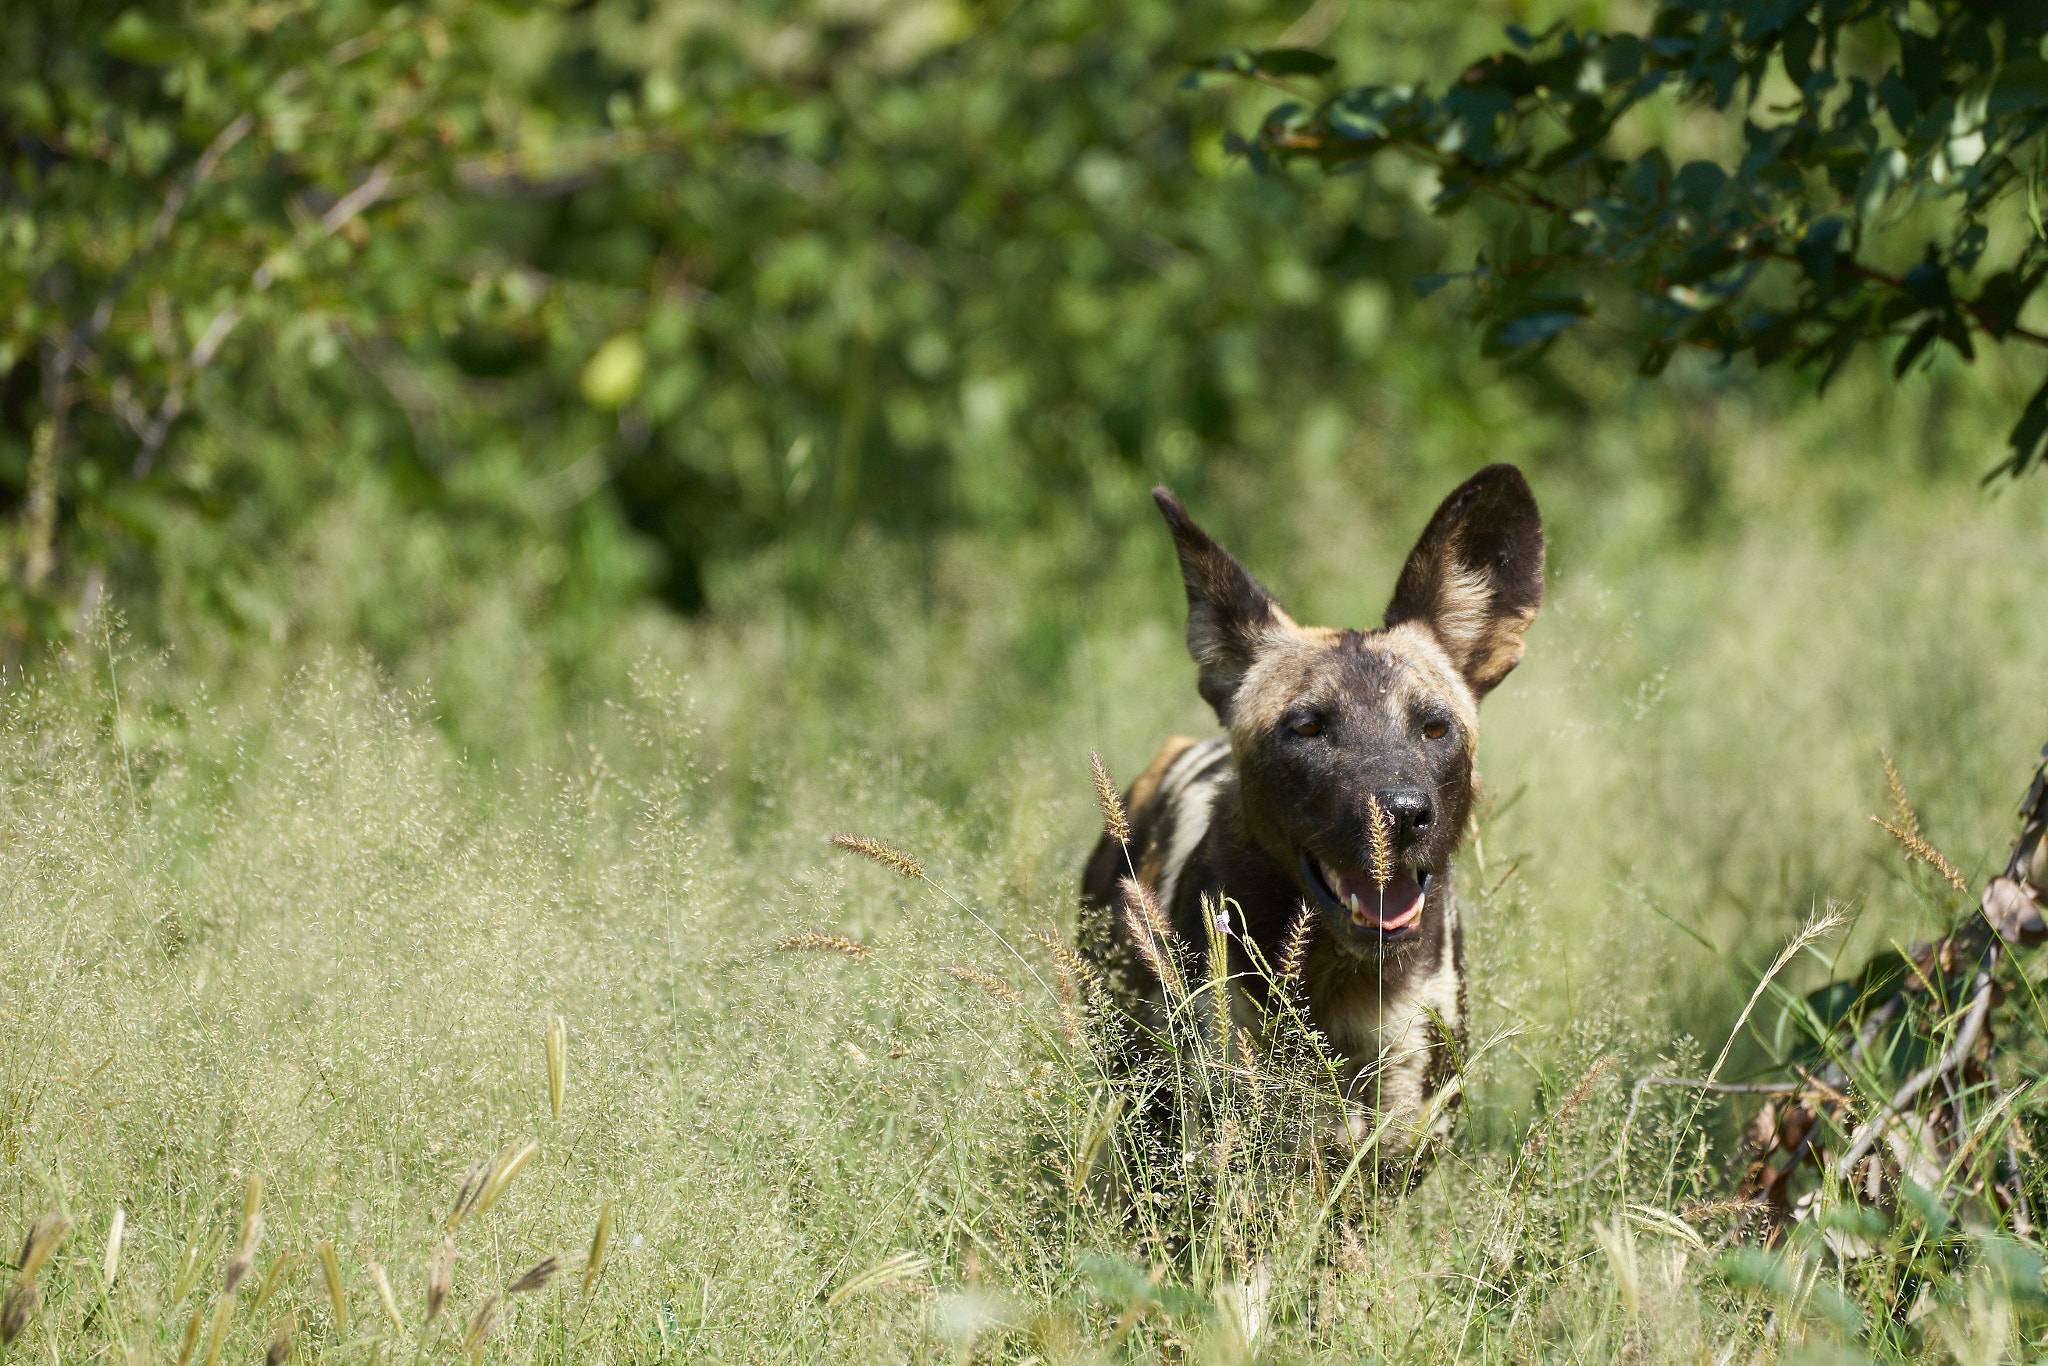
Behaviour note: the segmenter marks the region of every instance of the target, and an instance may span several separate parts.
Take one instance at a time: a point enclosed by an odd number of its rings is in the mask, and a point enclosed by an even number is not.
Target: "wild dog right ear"
[[[1230,723],[1231,702],[1263,639],[1275,628],[1293,625],[1271,596],[1240,563],[1193,522],[1180,502],[1163,486],[1152,491],[1174,538],[1188,601],[1187,643],[1191,655],[1199,667],[1198,690],[1226,726]]]
[[[1477,697],[1484,697],[1522,659],[1524,633],[1538,612],[1543,592],[1545,542],[1538,508],[1526,480],[1513,465],[1495,464],[1482,469],[1446,497],[1419,538],[1403,568],[1384,619],[1388,628],[1413,619],[1429,626]]]

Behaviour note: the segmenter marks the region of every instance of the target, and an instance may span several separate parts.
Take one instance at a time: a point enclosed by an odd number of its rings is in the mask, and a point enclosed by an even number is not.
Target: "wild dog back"
[[[1381,1143],[1397,1151],[1447,1134],[1458,1095],[1451,1088],[1466,1032],[1466,961],[1453,884],[1453,859],[1472,806],[1479,701],[1518,664],[1543,591],[1544,538],[1532,492],[1512,465],[1485,467],[1445,498],[1408,556],[1379,629],[1345,630],[1297,625],[1250,573],[1199,528],[1169,491],[1153,491],[1175,541],[1188,599],[1187,645],[1198,667],[1197,687],[1226,730],[1208,739],[1171,738],[1125,796],[1132,836],[1127,850],[1105,835],[1083,874],[1080,941],[1125,1017],[1125,1063],[1142,1066],[1163,1031],[1162,985],[1146,958],[1120,882],[1134,869],[1200,976],[1207,973],[1204,904],[1236,903],[1228,966],[1238,991],[1240,1024],[1256,1032],[1265,988],[1244,945],[1251,940],[1271,965],[1283,962],[1291,929],[1309,934],[1298,982],[1309,1019],[1341,1058],[1346,1110],[1335,1138],[1360,1139],[1385,1125]]]

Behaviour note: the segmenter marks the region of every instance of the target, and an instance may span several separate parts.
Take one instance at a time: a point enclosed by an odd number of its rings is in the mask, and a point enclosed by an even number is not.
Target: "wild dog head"
[[[1384,961],[1440,939],[1452,858],[1469,813],[1480,700],[1518,664],[1542,595],[1544,542],[1539,514],[1527,483],[1515,467],[1498,463],[1480,471],[1445,498],[1406,559],[1380,629],[1344,630],[1298,625],[1244,567],[1197,526],[1168,490],[1153,492],[1174,537],[1189,604],[1187,642],[1199,670],[1199,690],[1229,732],[1248,838],[1291,876],[1338,946],[1360,959]]]

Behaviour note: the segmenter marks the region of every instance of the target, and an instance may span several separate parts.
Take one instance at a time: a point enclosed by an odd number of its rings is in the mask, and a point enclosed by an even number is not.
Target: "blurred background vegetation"
[[[1734,948],[1765,943],[1822,897],[1864,895],[1900,876],[1860,825],[1889,743],[1930,814],[1995,855],[2041,721],[2035,680],[2040,487],[1978,487],[2038,375],[2027,355],[1940,356],[1896,383],[1880,355],[1850,361],[1829,388],[1688,352],[1647,383],[1623,339],[1588,325],[1506,360],[1485,355],[1451,291],[1418,299],[1415,277],[1468,266],[1501,217],[1436,218],[1430,171],[1385,158],[1349,177],[1290,167],[1257,176],[1225,150],[1276,98],[1256,82],[1189,75],[1191,61],[1237,46],[1314,45],[1352,82],[1449,78],[1514,24],[1631,22],[1627,6],[1518,3],[812,0],[777,5],[432,3],[13,4],[0,19],[0,503],[5,661],[16,670],[161,653],[133,738],[174,751],[238,708],[259,719],[298,672],[334,655],[407,692],[484,781],[581,754],[649,657],[688,677],[712,783],[749,819],[826,760],[872,754],[897,790],[980,811],[1003,783],[1017,794],[986,840],[1033,800],[1085,799],[1077,763],[1096,745],[1128,776],[1162,728],[1207,725],[1179,650],[1179,589],[1144,490],[1167,481],[1306,618],[1369,622],[1420,519],[1456,478],[1495,458],[1528,468],[1551,528],[1553,596],[1522,676],[1498,698],[1487,761],[1502,796],[1548,794],[1504,815],[1503,840],[1549,859],[1558,930],[1580,953],[1588,925],[1655,901]],[[1739,155],[1739,120],[1675,101],[1640,110],[1637,132],[1685,156]],[[1085,802],[1030,839],[1051,888],[1085,837]]]

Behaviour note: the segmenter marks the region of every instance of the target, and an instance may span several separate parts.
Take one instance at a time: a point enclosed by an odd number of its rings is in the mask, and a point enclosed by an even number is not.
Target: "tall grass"
[[[1800,490],[1760,435],[1718,451],[1731,521],[1649,555],[1641,510],[1561,466],[1537,484],[1552,514],[1554,585],[1522,669],[1486,703],[1485,801],[1459,868],[1471,936],[1474,1032],[1459,1136],[1403,1199],[1287,1173],[1252,1117],[1187,1161],[1205,1183],[1197,1211],[1160,1172],[1135,1212],[1086,1196],[1090,1164],[1130,1139],[1136,1107],[1101,1080],[1067,943],[1077,867],[1100,821],[1088,752],[1128,779],[1164,733],[1213,725],[1194,696],[1167,547],[1136,547],[1042,658],[1030,644],[1044,612],[1077,612],[1034,547],[935,542],[933,575],[857,541],[832,626],[761,611],[691,628],[627,623],[609,699],[484,761],[450,742],[431,698],[349,658],[255,659],[241,677],[127,649],[114,631],[6,687],[0,710],[0,1227],[10,1241],[53,1213],[73,1226],[40,1266],[8,1360],[650,1360],[1269,1359],[1764,1359],[1796,1349],[1992,1359],[2040,1330],[2017,1261],[1981,1238],[1895,1339],[1879,1340],[1850,1273],[1817,1254],[1756,1262],[1725,1257],[1728,1150],[1741,1102],[1669,1087],[1630,1092],[1644,1075],[1749,1075],[1765,1052],[1731,1026],[1797,928],[1834,907],[1850,925],[1786,960],[1756,1019],[1890,941],[1925,937],[1955,905],[1864,818],[1886,806],[1881,747],[1912,783],[1927,838],[1979,882],[2009,841],[2008,812],[2042,736],[2048,558],[2032,486],[1990,502],[1959,484],[1916,484],[1844,511],[1837,482]],[[1245,553],[1304,619],[1371,621],[1415,520],[1361,473],[1278,507]],[[915,860],[916,877],[831,846],[850,829]]]

